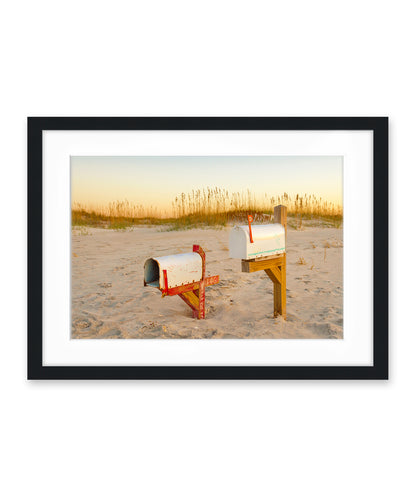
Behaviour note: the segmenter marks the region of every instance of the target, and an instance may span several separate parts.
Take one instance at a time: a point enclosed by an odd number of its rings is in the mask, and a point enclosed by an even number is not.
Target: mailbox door
[[[164,269],[166,272],[169,289],[189,283],[198,282],[202,279],[202,258],[197,252],[188,253],[158,257],[147,260],[145,264],[145,285],[157,285],[161,289],[165,289],[164,276]]]

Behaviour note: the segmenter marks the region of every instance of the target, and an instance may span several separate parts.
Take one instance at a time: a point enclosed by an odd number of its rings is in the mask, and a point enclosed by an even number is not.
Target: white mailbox
[[[199,253],[194,252],[150,258],[145,262],[144,269],[144,285],[156,287],[160,289],[165,289],[164,274],[166,270],[168,289],[192,283],[201,281],[203,274],[203,260]]]
[[[229,257],[248,260],[260,257],[271,256],[281,254],[285,252],[285,229],[283,225],[276,223],[275,224],[255,225],[251,225],[252,236],[253,242],[250,242],[250,237],[249,226],[236,226],[230,231],[229,240]]]
[[[192,310],[193,317],[200,319],[205,319],[205,293],[206,287],[219,283],[219,276],[206,276],[206,258],[205,253],[199,244],[193,244],[193,253],[178,254],[146,259],[144,267],[144,286],[152,286],[158,288],[162,293],[162,297],[178,295]]]

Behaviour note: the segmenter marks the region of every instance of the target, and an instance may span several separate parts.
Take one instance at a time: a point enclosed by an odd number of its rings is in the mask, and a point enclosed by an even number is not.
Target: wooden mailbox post
[[[202,261],[202,279],[198,282],[186,285],[180,286],[175,289],[168,289],[166,274],[166,271],[164,271],[166,281],[166,294],[171,295],[177,295],[192,309],[193,317],[199,319],[205,319],[205,287],[219,283],[219,276],[206,276],[206,258],[205,253],[199,245],[193,245],[193,252],[200,254]]]
[[[287,207],[282,205],[274,207],[274,222],[283,225],[285,232],[285,252],[275,256],[267,256],[246,260],[242,259],[242,272],[254,272],[264,270],[273,283],[274,293],[274,318],[281,314],[286,320],[286,252],[287,230]]]

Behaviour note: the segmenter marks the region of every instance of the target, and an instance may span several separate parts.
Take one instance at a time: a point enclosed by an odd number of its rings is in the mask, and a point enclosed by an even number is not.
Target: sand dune
[[[289,229],[287,259],[287,320],[273,317],[273,286],[265,272],[241,273],[241,261],[228,258],[228,228],[220,230],[208,229],[163,232],[158,228],[136,227],[132,230],[123,232],[91,228],[73,231],[72,240],[72,338],[308,338],[343,338],[342,229],[309,227],[301,231]],[[179,297],[162,297],[158,289],[143,286],[143,263],[149,257],[192,251],[192,244],[200,244],[207,254],[207,274],[220,274],[220,283],[206,289],[206,320],[193,319],[190,310]]]

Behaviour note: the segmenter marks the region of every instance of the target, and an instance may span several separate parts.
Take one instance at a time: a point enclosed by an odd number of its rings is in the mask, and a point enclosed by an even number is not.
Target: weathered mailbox
[[[252,272],[264,270],[273,283],[274,289],[274,316],[282,315],[286,319],[286,243],[287,221],[287,207],[280,205],[274,208],[274,219],[276,223],[264,225],[251,225],[252,217],[248,215],[248,226],[239,226],[235,227],[230,231],[229,242],[229,256],[232,258],[238,258],[242,260],[242,272]]]
[[[162,297],[177,295],[190,306],[193,312],[193,317],[200,319],[205,318],[205,287],[219,282],[219,276],[205,276],[205,253],[199,245],[193,245],[193,252],[181,254],[171,255],[154,258],[149,258],[144,265],[144,286],[150,286],[158,288],[162,293]]]
[[[275,224],[259,225],[255,225],[251,226],[253,243],[250,242],[250,232],[248,226],[236,226],[231,230],[229,238],[229,254],[231,258],[237,258],[245,260],[281,254],[285,252],[285,229],[283,225],[276,223]]]
[[[198,282],[202,279],[202,257],[196,252],[187,253],[151,258],[145,262],[144,271],[144,279],[145,285],[156,287],[160,289],[170,289],[187,284]],[[167,279],[167,287],[164,279],[165,271]]]

